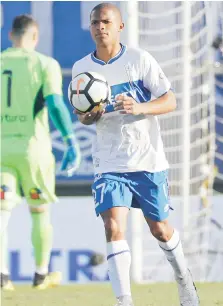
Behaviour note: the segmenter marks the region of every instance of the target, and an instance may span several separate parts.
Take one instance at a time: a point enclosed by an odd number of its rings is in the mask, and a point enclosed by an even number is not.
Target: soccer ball
[[[71,104],[75,109],[83,113],[91,111],[94,107],[99,106],[104,103],[109,101],[111,93],[110,87],[107,82],[103,75],[93,72],[85,72],[80,74],[79,74],[73,78],[69,85],[68,90],[68,97]]]

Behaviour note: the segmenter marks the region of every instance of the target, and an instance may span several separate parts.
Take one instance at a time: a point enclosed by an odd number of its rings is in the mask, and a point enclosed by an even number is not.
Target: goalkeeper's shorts
[[[143,171],[139,172],[119,173],[105,173],[96,175],[95,180],[92,186],[93,195],[94,197],[96,214],[98,215],[103,212],[114,207],[140,208],[145,216],[155,221],[162,221],[168,217],[170,208],[169,201],[168,173],[166,169],[165,171],[153,173]]]
[[[55,193],[55,162],[53,154],[50,152],[45,153],[43,147],[41,151],[33,150],[30,154],[13,153],[3,154],[1,157],[1,184],[0,188],[1,196],[1,208],[6,210],[14,207],[21,199],[22,191],[28,203],[33,206],[55,202],[57,199]]]

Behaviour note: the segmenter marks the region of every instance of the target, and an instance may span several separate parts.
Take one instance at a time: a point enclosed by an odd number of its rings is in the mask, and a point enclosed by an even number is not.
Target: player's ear
[[[12,41],[13,39],[13,35],[11,31],[10,31],[8,35],[9,40]]]
[[[33,32],[33,40],[37,45],[39,37],[39,33],[38,30],[37,30]]]
[[[33,32],[33,40],[35,41],[39,38],[37,36],[37,32]]]
[[[124,28],[124,23],[122,23],[120,24],[120,28],[119,32],[121,32]]]

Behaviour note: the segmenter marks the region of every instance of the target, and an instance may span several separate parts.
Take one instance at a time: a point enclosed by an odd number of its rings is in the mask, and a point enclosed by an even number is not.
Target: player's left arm
[[[123,95],[120,95],[116,97],[117,101],[114,108],[115,110],[119,110],[124,114],[132,114],[137,115],[141,114],[148,115],[159,115],[171,112],[175,110],[176,108],[176,99],[174,94],[171,89],[168,92],[164,94],[160,97],[150,102],[140,103],[138,103],[131,97]]]
[[[142,75],[143,83],[144,87],[148,89],[154,97],[158,97],[155,100],[142,103],[137,103],[133,98],[128,96],[122,95],[117,96],[116,99],[115,110],[121,110],[121,112],[126,113],[137,115],[141,114],[154,115],[158,115],[167,113],[172,111],[176,109],[176,99],[174,94],[171,89],[171,85],[160,67],[154,58],[151,55],[147,54],[146,55],[143,62],[142,71]]]
[[[61,165],[61,170],[66,172],[70,176],[74,173],[79,166],[81,160],[80,149],[75,137],[72,127],[72,121],[68,110],[64,102],[62,91],[62,76],[60,67],[57,61],[50,59],[49,63],[44,72],[44,76],[43,89],[44,96],[51,120],[52,120],[56,128],[60,131],[67,148],[66,152],[64,154],[63,159]]]

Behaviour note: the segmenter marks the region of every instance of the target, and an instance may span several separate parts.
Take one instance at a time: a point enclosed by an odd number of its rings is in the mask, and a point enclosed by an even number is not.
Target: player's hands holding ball
[[[116,103],[114,106],[115,111],[120,111],[120,113],[125,114],[129,114],[138,115],[142,113],[141,106],[140,104],[136,102],[133,98],[123,94],[122,94],[115,96]]]
[[[99,106],[94,107],[94,109],[92,111],[84,113],[77,111],[79,110],[74,110],[74,113],[78,115],[80,121],[84,123],[86,125],[90,125],[95,122],[96,122],[100,119],[104,112],[104,108],[99,105]]]

